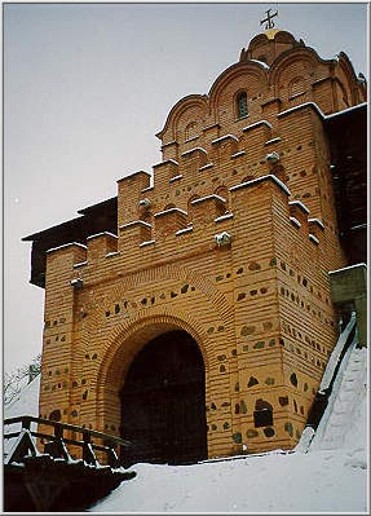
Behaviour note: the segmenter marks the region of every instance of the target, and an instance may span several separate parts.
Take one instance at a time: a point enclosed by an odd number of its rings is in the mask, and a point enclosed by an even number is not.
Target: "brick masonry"
[[[283,31],[269,31],[254,38],[239,60],[216,79],[208,95],[191,95],[180,100],[170,111],[163,130],[157,135],[162,142],[163,162],[153,166],[153,178],[144,170],[118,181],[118,207],[117,236],[106,232],[89,237],[84,245],[73,243],[47,252],[45,312],[40,415],[118,435],[121,415],[119,392],[134,357],[151,339],[170,329],[184,329],[196,340],[204,358],[206,381],[206,405],[209,458],[240,453],[245,443],[250,453],[278,448],[291,449],[299,440],[329,356],[337,338],[337,318],[332,302],[328,272],[348,265],[339,243],[330,167],[330,152],[324,125],[325,115],[365,102],[365,93],[344,53],[337,60],[323,61],[316,52]],[[273,423],[262,427],[254,424],[254,412],[266,407],[272,409]],[[237,97],[244,90],[248,97],[248,115],[239,119]],[[231,239],[220,247],[214,237],[226,231]]]

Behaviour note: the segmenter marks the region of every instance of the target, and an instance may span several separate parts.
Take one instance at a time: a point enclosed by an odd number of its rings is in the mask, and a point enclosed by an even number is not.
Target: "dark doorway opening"
[[[179,464],[194,463],[207,457],[207,433],[205,409],[205,375],[203,358],[196,342],[187,332],[178,330],[168,332],[157,337],[148,343],[138,354],[133,361],[126,376],[120,395],[121,399],[121,436],[133,442],[133,449],[125,451],[125,461],[132,464],[140,462]]]

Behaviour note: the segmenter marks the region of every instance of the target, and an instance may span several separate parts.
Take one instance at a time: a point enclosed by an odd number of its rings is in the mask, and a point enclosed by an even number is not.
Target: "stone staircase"
[[[349,420],[352,420],[358,408],[360,400],[366,395],[367,373],[367,355],[366,348],[357,348],[357,335],[355,335],[353,341],[345,355],[335,381],[328,405],[316,432],[311,445],[311,449],[324,449],[328,450],[342,447],[345,437],[345,433],[344,429],[349,425]]]

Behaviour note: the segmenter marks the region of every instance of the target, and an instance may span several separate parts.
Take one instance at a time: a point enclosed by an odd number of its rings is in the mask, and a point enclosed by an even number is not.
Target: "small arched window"
[[[248,113],[247,92],[242,92],[238,94],[237,99],[237,112],[238,118],[242,118],[247,116],[249,114]]]

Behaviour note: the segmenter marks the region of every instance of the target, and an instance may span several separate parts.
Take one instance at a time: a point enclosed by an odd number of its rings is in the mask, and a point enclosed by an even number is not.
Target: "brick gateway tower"
[[[325,62],[310,48],[285,31],[271,30],[256,36],[241,53],[240,60],[218,76],[207,95],[188,95],[171,109],[162,132],[156,134],[162,143],[163,161],[153,166],[153,174],[141,171],[118,181],[118,196],[81,211],[79,217],[24,239],[33,242],[31,282],[46,289],[40,416],[130,438],[136,442],[135,460],[184,462],[239,453],[292,448],[300,438],[327,362],[338,336],[338,322],[331,296],[328,272],[365,259],[365,193],[354,187],[365,182],[366,86],[356,75],[346,54]],[[337,213],[344,213],[344,191],[349,204],[340,224]],[[352,151],[352,164],[345,160]]]

